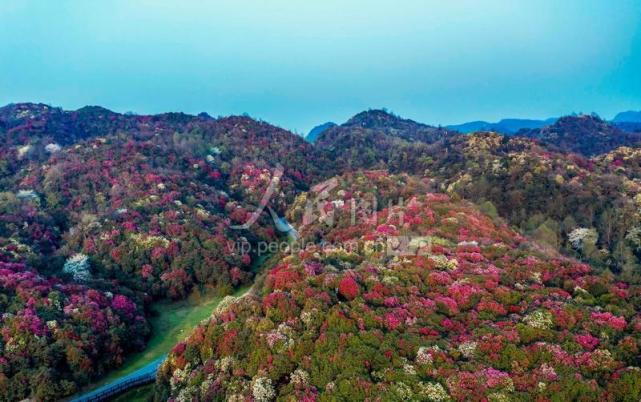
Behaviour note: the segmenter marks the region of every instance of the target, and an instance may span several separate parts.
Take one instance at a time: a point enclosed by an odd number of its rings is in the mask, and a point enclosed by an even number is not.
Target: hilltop
[[[536,139],[544,143],[549,144],[565,152],[574,152],[589,156],[607,152],[621,146],[638,145],[641,141],[641,134],[623,131],[594,115],[578,115],[559,118],[554,124],[538,129],[518,131],[517,135]]]

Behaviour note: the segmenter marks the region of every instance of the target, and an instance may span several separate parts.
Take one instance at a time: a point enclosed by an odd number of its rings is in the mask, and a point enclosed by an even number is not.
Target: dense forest
[[[71,394],[122,362],[130,353],[143,349],[150,332],[148,321],[150,306],[160,300],[181,300],[196,290],[228,295],[239,287],[254,282],[252,295],[236,302],[228,298],[212,317],[173,349],[156,386],[156,400],[382,400],[463,400],[471,389],[484,400],[622,400],[624,395],[641,396],[637,356],[640,344],[639,283],[641,276],[641,154],[636,133],[626,133],[594,116],[567,116],[546,127],[507,136],[496,133],[463,134],[401,118],[383,110],[363,111],[342,125],[326,125],[313,144],[284,129],[244,116],[216,118],[173,113],[151,116],[120,114],[96,106],[69,111],[40,104],[16,104],[0,108],[0,400],[54,400]],[[287,240],[273,224],[269,211],[289,219],[309,249],[277,253],[258,271],[257,243]],[[417,238],[430,246],[424,255],[390,254],[389,247],[402,238]],[[316,201],[314,219],[308,217],[310,200]],[[348,251],[327,244],[351,245]],[[318,187],[332,183],[319,197]]]

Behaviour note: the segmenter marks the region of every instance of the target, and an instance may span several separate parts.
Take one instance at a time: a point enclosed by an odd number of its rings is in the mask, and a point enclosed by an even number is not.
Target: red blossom
[[[340,295],[341,295],[348,300],[352,300],[356,298],[360,293],[360,288],[358,284],[355,280],[351,275],[344,275],[339,284],[339,288],[338,288]]]

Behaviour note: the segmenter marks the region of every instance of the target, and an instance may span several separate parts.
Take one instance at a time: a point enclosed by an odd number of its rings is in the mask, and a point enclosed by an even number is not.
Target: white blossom
[[[225,356],[215,362],[215,367],[222,372],[230,372],[232,368],[235,361],[234,357],[229,356]]]
[[[304,370],[300,369],[296,369],[290,376],[290,383],[295,386],[301,387],[305,387],[309,384],[310,378],[309,374]]]
[[[581,228],[577,228],[572,231],[568,236],[568,240],[573,247],[578,250],[584,249],[585,245],[592,244],[592,245],[596,244],[598,237],[597,231],[595,229]]]
[[[420,382],[418,385],[420,396],[421,396],[429,401],[438,402],[442,402],[449,401],[450,397],[444,388],[440,383],[434,383],[430,382],[426,383]]]
[[[473,357],[475,353],[477,347],[477,343],[475,342],[464,342],[459,345],[458,348],[459,351],[464,357],[469,358]]]
[[[527,323],[530,327],[540,329],[548,329],[553,326],[552,315],[547,311],[537,310],[523,318],[523,321]]]
[[[276,395],[271,379],[264,377],[259,377],[254,380],[252,386],[252,393],[253,397],[256,402],[268,402],[274,399]]]
[[[28,144],[18,148],[17,151],[19,160],[20,159],[21,159],[31,150],[32,146]]]
[[[398,382],[394,387],[394,391],[396,395],[400,401],[410,401],[415,400],[414,394],[412,390],[409,386],[402,382]]]
[[[408,364],[404,364],[403,369],[404,372],[409,375],[416,375],[416,371],[415,367],[411,364],[407,363]]]
[[[462,241],[458,243],[459,248],[460,247],[476,247],[478,246],[478,242],[476,241]]]
[[[75,281],[82,282],[90,279],[91,275],[89,269],[89,261],[87,256],[83,254],[78,253],[69,258],[65,263],[63,267],[63,272],[67,274],[71,274]]]
[[[416,356],[415,362],[420,365],[432,364],[433,360],[432,353],[441,351],[441,349],[436,345],[429,347],[422,346],[419,349]]]
[[[39,199],[39,197],[37,194],[34,190],[19,190],[17,194],[16,195],[17,198],[22,199]]]
[[[45,151],[52,154],[60,151],[61,150],[61,146],[55,143],[51,143],[45,146]]]

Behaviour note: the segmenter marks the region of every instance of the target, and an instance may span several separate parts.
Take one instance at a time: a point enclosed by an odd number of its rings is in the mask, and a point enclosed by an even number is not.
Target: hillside
[[[54,400],[74,392],[78,386],[103,373],[110,368],[121,364],[128,354],[138,351],[144,346],[149,329],[140,300],[129,289],[100,285],[91,286],[62,280],[55,276],[46,277],[14,256],[20,255],[22,246],[0,238],[0,360],[0,400],[7,401],[21,400],[30,397],[40,400]],[[80,275],[89,267],[85,256],[77,256],[69,260],[67,267]]]
[[[442,194],[426,193],[422,182],[407,176],[391,176],[381,171],[352,174],[337,179],[337,186],[328,194],[326,211],[334,220],[307,224],[300,230],[307,247],[285,254],[267,274],[254,296],[229,302],[176,347],[162,367],[156,389],[155,400],[207,400],[217,398],[232,400],[427,400],[618,400],[640,396],[641,373],[628,367],[638,365],[640,288],[594,272],[589,266],[551,254],[465,202],[455,202]],[[380,209],[375,215],[370,207],[372,197],[395,201],[402,195],[407,196],[405,205]],[[306,196],[302,194],[289,212],[299,227],[304,223]],[[350,223],[356,205],[357,224]]]
[[[179,130],[191,122],[208,120],[208,118],[193,116],[182,113],[168,113],[150,116],[144,115],[120,114],[98,106],[87,106],[74,111],[67,111],[63,109],[42,104],[26,103],[6,105],[0,108],[0,121],[6,132],[4,138],[6,145],[48,144],[53,143],[61,145],[68,145],[87,138],[114,134],[120,131],[134,133],[155,133]]]
[[[69,111],[43,104],[29,103],[18,103],[0,107],[0,153],[0,184],[6,179],[25,167],[29,160],[43,162],[64,147],[72,145],[83,140],[120,133],[126,133],[132,136],[140,135],[171,134],[188,129],[191,124],[205,121],[211,118],[190,116],[182,113],[167,113],[153,116],[120,114],[98,106],[87,106],[75,111]]]
[[[405,125],[406,130],[381,129],[363,131],[358,125],[344,124],[328,131],[318,141],[319,150],[335,161],[340,172],[347,172],[355,168],[380,169],[429,176],[433,181],[434,187],[453,196],[464,198],[483,205],[491,213],[498,214],[520,230],[561,251],[615,272],[635,272],[641,269],[641,259],[634,235],[641,224],[637,196],[641,191],[641,187],[634,176],[628,176],[614,165],[601,160],[591,160],[578,155],[570,155],[540,141],[519,137],[514,138],[488,133],[484,134],[456,135],[446,132],[425,141],[406,141],[401,138],[411,138],[418,129],[424,129],[433,135],[436,129],[420,125]],[[572,231],[583,228],[596,231],[596,242],[590,247],[576,247],[570,240]]]
[[[18,157],[4,162],[0,203],[0,252],[7,264],[6,280],[0,284],[0,311],[2,332],[0,369],[1,399],[18,400],[30,397],[48,401],[73,393],[80,386],[104,374],[107,369],[121,364],[127,355],[142,348],[149,333],[145,317],[149,305],[159,299],[182,299],[195,290],[214,291],[223,296],[251,281],[257,256],[245,250],[258,241],[275,240],[279,236],[267,214],[261,214],[253,225],[240,231],[231,227],[247,223],[259,206],[264,192],[272,183],[274,195],[265,206],[281,213],[298,193],[323,176],[318,166],[328,166],[314,156],[311,145],[295,134],[245,117],[186,120],[176,114],[176,125],[165,129],[118,128],[114,132],[90,129],[86,138],[73,137],[70,144],[61,140],[56,152],[19,154],[15,149],[49,142],[56,131],[9,123],[10,127],[21,127],[21,147],[5,142],[0,151]],[[102,117],[93,116],[85,121],[88,127],[102,127]],[[170,115],[138,117],[134,120],[163,122]],[[42,110],[55,116],[68,112]],[[281,165],[282,176],[274,177]],[[126,309],[123,317],[117,309]]]
[[[632,175],[626,176],[614,164],[551,151],[527,139],[517,138],[510,139],[494,134],[479,134],[454,138],[445,144],[444,150],[436,150],[430,154],[430,164],[424,173],[435,179],[442,191],[477,202],[489,211],[498,214],[523,232],[566,253],[583,259],[600,268],[607,268],[615,272],[638,272],[641,262],[635,243],[629,235],[636,232],[641,223],[638,207],[641,185]],[[594,245],[580,246],[572,242],[573,234],[579,228],[594,230]]]
[[[250,234],[227,229],[228,225],[245,223],[250,213],[256,209],[277,165],[284,164],[284,174],[269,205],[280,212],[297,192],[306,188],[309,182],[320,177],[313,163],[310,146],[297,136],[274,127],[245,118],[227,118],[197,125],[184,132],[159,135],[124,133],[79,143],[52,156],[41,169],[23,169],[17,180],[17,192],[29,193],[42,216],[56,216],[51,232],[60,234],[57,243],[48,248],[67,255],[77,252],[97,254],[101,266],[109,277],[121,277],[123,271],[129,275],[149,265],[145,278],[157,278],[165,274],[176,276],[179,289],[171,290],[171,294],[183,294],[197,275],[197,282],[226,287],[234,282],[224,272],[222,284],[214,279],[222,274],[214,272],[199,272],[201,265],[206,270],[249,266],[249,262],[241,263],[240,256],[225,252],[223,238],[243,235],[250,239],[262,236],[273,236],[270,230],[262,234],[259,226]],[[19,208],[21,200],[8,196]],[[186,277],[182,270],[185,265],[191,266]],[[193,251],[198,253],[206,250],[206,254],[184,255]],[[152,293],[164,293],[165,289],[155,289]],[[14,235],[24,232],[16,228]]]

